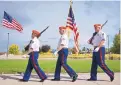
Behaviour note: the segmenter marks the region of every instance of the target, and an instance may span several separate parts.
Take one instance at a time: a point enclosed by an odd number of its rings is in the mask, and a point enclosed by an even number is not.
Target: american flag
[[[70,6],[69,11],[68,18],[67,19],[67,23],[66,27],[72,30],[74,34],[74,37],[75,49],[78,54],[79,50],[79,32],[77,26],[75,22],[74,14],[73,13],[72,6]]]
[[[4,16],[2,21],[2,25],[8,28],[19,31],[20,32],[22,32],[23,29],[21,25],[14,19],[7,13],[4,11]]]

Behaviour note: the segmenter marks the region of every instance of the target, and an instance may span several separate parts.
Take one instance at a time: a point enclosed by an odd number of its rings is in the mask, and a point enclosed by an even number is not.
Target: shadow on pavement
[[[4,79],[2,80],[10,79],[15,80],[19,80],[20,78],[13,77],[10,75],[0,75],[0,78]],[[72,79],[68,76],[63,76],[65,75],[61,76],[61,80],[59,81],[70,81],[70,83]],[[54,75],[50,74],[46,76],[48,77],[47,80],[49,80],[53,79],[54,77]],[[31,75],[30,78],[34,78],[39,79],[38,75]],[[82,80],[87,81],[87,79],[83,78],[77,78],[77,80]],[[17,74],[13,76],[18,76],[22,77],[22,75],[21,74]],[[28,80],[34,82],[40,82],[37,80]],[[105,80],[100,80],[102,79],[96,81],[105,81],[109,82],[111,81]],[[96,82],[95,80],[94,82]],[[67,80],[68,79],[70,80]],[[50,79],[50,78],[51,78],[51,79]]]
[[[19,80],[19,78],[8,76],[10,75],[6,76],[8,75],[0,75],[0,77],[4,80],[8,79]]]

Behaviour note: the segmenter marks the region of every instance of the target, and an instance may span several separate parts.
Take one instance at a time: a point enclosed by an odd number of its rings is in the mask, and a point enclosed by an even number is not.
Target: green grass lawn
[[[10,73],[23,72],[25,71],[28,61],[29,60],[0,60],[0,73]],[[75,59],[71,60],[73,59],[68,59],[68,63],[76,72],[81,73],[85,73],[90,72],[91,64],[91,60],[85,60]],[[56,60],[39,60],[40,67],[47,73],[51,73],[54,72],[56,64]],[[111,69],[115,72],[120,72],[120,60],[107,60],[106,63],[110,69]],[[98,68],[98,72],[104,72],[99,68]],[[63,72],[65,72],[63,68],[62,71]],[[34,70],[33,72],[35,72]]]

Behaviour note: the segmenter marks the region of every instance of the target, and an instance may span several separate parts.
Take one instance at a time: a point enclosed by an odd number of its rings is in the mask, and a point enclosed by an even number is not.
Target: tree
[[[50,50],[50,46],[48,45],[43,45],[41,49],[41,52],[48,52]]]
[[[15,44],[12,44],[9,48],[9,53],[12,54],[19,54],[19,46]]]
[[[87,48],[83,47],[82,51],[86,51],[86,49]]]
[[[83,53],[82,52],[81,48],[80,50],[79,48],[79,54]]]
[[[116,34],[118,35],[115,35],[115,37],[113,41],[113,46],[111,48],[111,52],[114,53],[120,54],[120,34]]]

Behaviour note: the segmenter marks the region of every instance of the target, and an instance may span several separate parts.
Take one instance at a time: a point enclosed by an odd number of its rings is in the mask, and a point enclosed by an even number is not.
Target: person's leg
[[[24,75],[23,80],[28,81],[30,77],[33,67],[31,63],[31,62],[30,58],[29,58],[27,67]]]
[[[111,82],[113,78],[114,80],[114,75],[113,71],[110,70],[105,63],[105,48],[103,47],[101,47],[98,54],[99,56],[98,60],[98,64],[102,69],[111,79]]]
[[[98,66],[96,60],[96,54],[97,53],[93,52],[92,61],[91,72],[90,76],[92,77],[89,79],[96,80],[97,80],[97,68]]]
[[[67,59],[68,53],[68,49],[63,49],[63,50],[60,55],[61,55],[61,62],[63,67],[69,75],[70,77],[77,76],[76,72],[67,64]]]
[[[39,77],[39,78],[43,80],[47,78],[47,77],[44,72],[43,72],[39,66],[38,62],[37,58],[38,60],[38,53],[34,52],[32,52],[32,57],[31,61],[33,66]]]
[[[57,61],[56,66],[55,72],[54,79],[60,79],[61,68],[61,64],[60,59],[61,56],[59,56]]]

